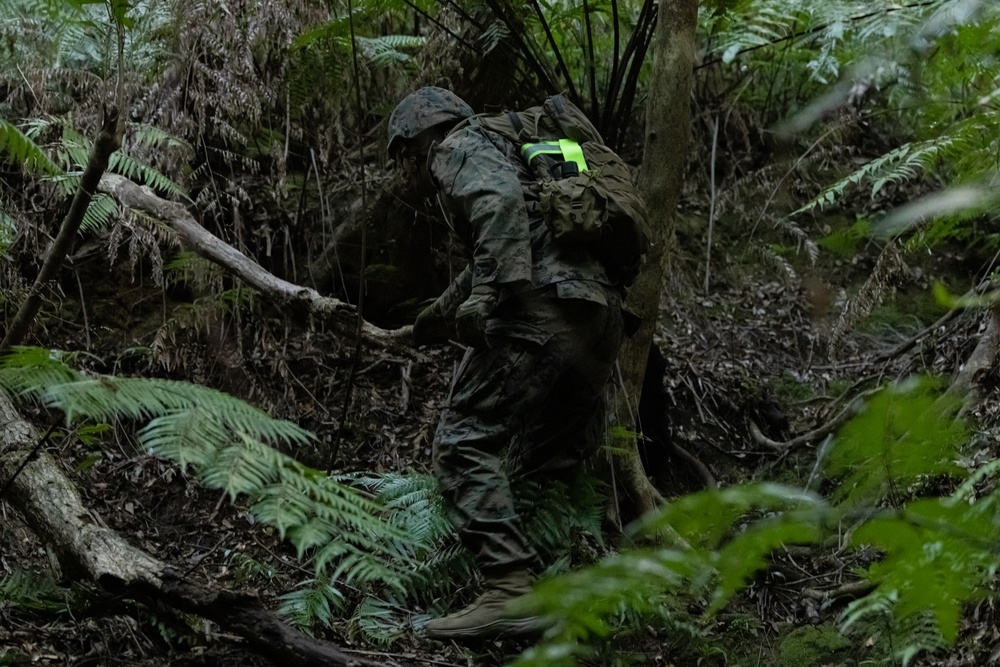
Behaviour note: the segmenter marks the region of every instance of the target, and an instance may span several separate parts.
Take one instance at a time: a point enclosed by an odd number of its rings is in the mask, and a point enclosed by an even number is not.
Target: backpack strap
[[[524,128],[523,124],[519,116],[516,112],[512,111],[508,111],[507,114],[510,121],[517,135],[521,135],[520,134]]]

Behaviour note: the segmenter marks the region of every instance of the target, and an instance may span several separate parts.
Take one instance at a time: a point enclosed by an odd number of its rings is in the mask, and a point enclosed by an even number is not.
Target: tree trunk
[[[121,145],[124,124],[117,107],[105,111],[103,125],[90,153],[87,164],[69,210],[63,219],[56,237],[47,249],[43,264],[25,300],[21,305],[0,345],[0,352],[20,343],[28,332],[42,303],[42,292],[54,280],[66,257],[72,249],[76,237],[92,198],[109,163],[110,157]]]
[[[211,620],[226,630],[242,637],[253,651],[285,666],[340,666],[377,664],[347,655],[330,643],[309,637],[280,620],[253,596],[223,590],[189,580],[149,554],[131,545],[119,534],[105,526],[99,517],[84,506],[76,488],[53,458],[37,448],[38,432],[19,415],[4,393],[0,393],[0,473],[0,488],[4,489],[6,501],[22,515],[29,526],[47,545],[56,558],[64,580],[88,580],[97,583],[106,591],[142,602],[158,601]]]
[[[640,187],[646,199],[653,244],[647,263],[630,293],[628,307],[643,318],[643,323],[635,335],[626,342],[619,357],[624,391],[618,391],[614,415],[634,415],[660,307],[660,297],[674,240],[673,221],[681,191],[690,135],[690,102],[696,46],[695,40],[698,0],[661,0],[658,11],[653,69],[647,112],[647,124]],[[663,499],[646,476],[635,443],[617,448],[615,466],[620,482],[638,514],[654,509]]]

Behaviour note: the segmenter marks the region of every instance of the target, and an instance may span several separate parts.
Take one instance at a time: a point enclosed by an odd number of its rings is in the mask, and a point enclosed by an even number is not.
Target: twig
[[[409,406],[411,395],[411,380],[413,361],[409,361],[402,367],[401,374],[401,378],[402,382],[400,402],[400,412],[405,413]]]
[[[90,329],[85,298],[81,280],[80,279],[79,272],[74,271],[74,275],[77,283],[80,296],[80,303],[87,347],[90,350],[91,342]]]
[[[956,317],[963,311],[957,308],[949,311],[935,322],[922,330],[910,338],[904,341],[891,350],[876,357],[875,362],[886,362],[906,352],[913,347],[922,338],[939,327],[943,326]]]
[[[710,173],[711,173],[710,198],[710,205],[707,240],[704,282],[704,290],[707,295],[709,293],[710,273],[710,261],[712,246],[712,241],[717,199],[716,192],[716,161],[718,140],[719,124],[718,116],[716,116],[714,123]]]
[[[827,435],[822,444],[817,455],[815,464],[806,482],[805,487],[806,490],[813,490],[812,487],[815,480],[819,478],[819,471],[833,441],[832,435]]]

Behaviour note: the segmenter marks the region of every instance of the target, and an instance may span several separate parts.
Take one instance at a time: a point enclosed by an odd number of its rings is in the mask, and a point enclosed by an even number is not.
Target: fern
[[[74,596],[71,590],[59,586],[51,576],[38,575],[21,568],[17,568],[0,578],[0,607],[12,607],[35,612],[50,613],[69,613]]]
[[[119,215],[119,209],[114,199],[105,193],[96,193],[92,198],[85,213],[79,229],[80,234],[97,230],[110,225]]]
[[[302,629],[308,631],[317,625],[329,626],[333,620],[345,607],[346,601],[343,595],[327,580],[318,580],[314,579],[301,583],[296,590],[286,593],[279,597],[280,604],[277,611]]]
[[[397,64],[406,64],[412,62],[412,57],[403,49],[418,49],[424,46],[426,42],[426,38],[404,35],[389,35],[371,38],[367,37],[359,37],[357,41],[366,57],[374,67],[384,68]]]
[[[18,226],[17,220],[5,210],[2,200],[0,200],[0,257],[6,257],[7,251],[17,236]]]
[[[849,185],[856,185],[867,181],[871,183],[871,197],[876,196],[888,183],[899,184],[913,180],[932,168],[944,152],[959,143],[957,139],[950,137],[942,137],[937,139],[914,144],[907,143],[871,161],[857,170],[828,186],[813,199],[791,213],[790,218],[838,202]]]
[[[0,117],[0,155],[7,155],[10,159],[30,173],[52,176],[61,175],[62,171],[59,167],[32,139],[6,120]]]
[[[358,607],[352,618],[352,622],[360,631],[366,639],[384,645],[388,645],[399,639],[403,638],[409,633],[411,612],[397,604],[372,598],[366,598]]]
[[[117,151],[111,155],[109,162],[109,171],[120,174],[157,190],[164,194],[180,199],[188,199],[187,195],[183,188],[151,166],[140,163],[133,158]]]
[[[934,391],[934,382],[912,380],[884,390],[841,432],[829,458],[829,474],[842,480],[837,506],[795,489],[769,484],[754,484],[697,493],[672,502],[633,528],[638,534],[657,535],[668,525],[688,544],[689,548],[649,548],[607,557],[595,565],[540,583],[528,604],[560,621],[538,646],[524,653],[515,665],[574,665],[596,638],[609,635],[621,622],[631,623],[630,614],[654,615],[665,598],[706,597],[709,615],[723,608],[754,572],[766,567],[769,553],[786,544],[817,544],[840,525],[856,525],[849,538],[853,546],[879,550],[885,556],[870,568],[868,575],[878,586],[874,593],[851,604],[841,619],[845,629],[872,615],[892,616],[901,659],[908,663],[918,653],[954,642],[964,604],[980,595],[1000,564],[995,542],[1000,538],[1000,493],[994,492],[971,504],[964,494],[951,498],[919,498],[903,502],[902,495],[916,496],[925,480],[958,472],[951,462],[964,432],[953,419],[954,406]],[[899,510],[878,509],[883,496],[894,487]],[[981,480],[993,470],[992,466],[976,477]]]
[[[34,397],[48,407],[64,411],[68,421],[129,419],[149,422],[139,430],[139,441],[152,453],[174,461],[186,469],[193,469],[206,487],[222,489],[234,500],[239,496],[248,496],[254,517],[276,527],[296,548],[301,558],[312,551],[317,577],[348,585],[380,585],[400,589],[412,568],[414,548],[409,535],[394,524],[385,507],[346,485],[300,463],[273,448],[311,445],[313,435],[292,423],[271,418],[261,410],[216,390],[176,381],[103,376],[90,377],[72,369],[61,355],[32,348],[18,348],[4,358],[0,371],[0,387],[17,394]]]

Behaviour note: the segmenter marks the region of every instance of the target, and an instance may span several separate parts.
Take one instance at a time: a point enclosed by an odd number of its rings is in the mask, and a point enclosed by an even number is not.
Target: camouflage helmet
[[[474,115],[472,108],[454,93],[439,87],[428,86],[421,88],[405,97],[396,107],[391,114],[388,123],[388,152],[390,157],[394,157],[401,141],[414,138],[423,131],[444,123],[460,121]]]

